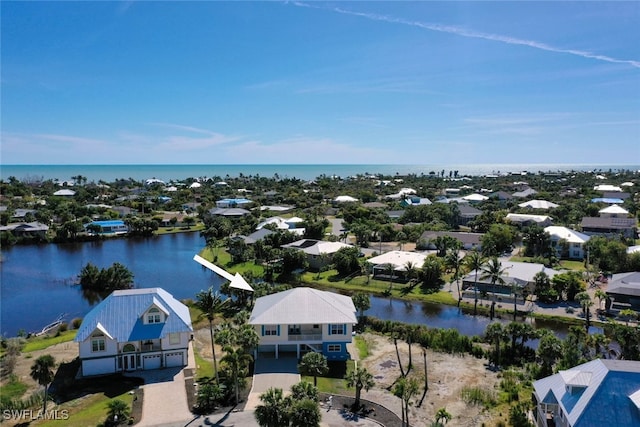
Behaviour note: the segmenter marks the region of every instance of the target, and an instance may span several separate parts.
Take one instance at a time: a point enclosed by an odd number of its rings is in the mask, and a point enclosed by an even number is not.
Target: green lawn
[[[193,225],[189,227],[185,226],[167,227],[160,227],[153,233],[156,235],[174,234],[178,233],[189,232],[197,232],[201,231],[205,229],[204,224],[200,223],[199,224]]]
[[[108,412],[108,403],[114,399],[119,399],[127,403],[131,409],[133,397],[128,391],[112,398],[108,397],[105,393],[96,393],[87,395],[64,403],[56,407],[59,414],[63,414],[63,410],[68,411],[68,419],[49,420],[41,423],[37,422],[32,425],[51,427],[56,426],[81,427],[97,425],[106,419]],[[51,405],[48,409],[54,409]]]
[[[369,356],[370,344],[361,336],[359,335],[354,338],[355,345],[358,351],[359,355],[359,359],[362,360]]]
[[[353,360],[349,360],[344,364],[330,364],[330,372],[324,377],[317,377],[317,385],[319,392],[334,394],[349,395],[354,394],[354,389],[346,388],[346,381],[344,380],[345,370],[349,371],[354,369],[355,363]],[[302,376],[302,380],[313,384],[314,378],[311,376]]]
[[[0,395],[3,400],[21,399],[25,393],[27,389],[27,385],[21,382],[16,376],[12,375],[9,382],[3,384],[0,388]]]
[[[42,350],[53,345],[61,343],[66,342],[72,341],[76,336],[77,330],[69,330],[52,337],[47,336],[33,337],[28,339],[25,345],[22,350],[23,354],[24,353],[32,352],[38,350]]]

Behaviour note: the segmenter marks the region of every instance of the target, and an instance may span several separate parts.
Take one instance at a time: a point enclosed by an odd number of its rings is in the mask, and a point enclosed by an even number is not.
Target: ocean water
[[[543,172],[576,171],[640,170],[640,165],[580,164],[459,164],[441,165],[359,164],[283,164],[209,165],[200,164],[176,165],[125,164],[121,165],[0,165],[0,179],[7,180],[10,176],[20,180],[41,179],[52,179],[62,181],[70,180],[74,176],[81,175],[87,178],[87,182],[97,182],[101,180],[111,182],[120,179],[132,178],[138,181],[154,178],[167,182],[173,180],[183,180],[189,178],[218,178],[223,180],[230,177],[249,176],[292,178],[310,180],[323,176],[332,176],[345,177],[368,174],[381,174],[385,176],[416,174],[428,175],[431,171],[439,173],[444,169],[447,176],[450,171],[458,171],[460,175],[478,176],[491,174],[512,173],[527,171],[531,173]]]

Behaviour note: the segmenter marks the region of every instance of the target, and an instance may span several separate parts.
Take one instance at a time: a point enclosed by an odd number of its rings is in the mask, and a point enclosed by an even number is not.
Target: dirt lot
[[[483,424],[494,425],[491,417],[479,407],[467,405],[460,397],[462,389],[466,386],[476,386],[491,390],[495,388],[499,382],[498,375],[485,367],[486,360],[467,356],[453,356],[448,354],[427,351],[427,362],[429,389],[421,407],[417,408],[415,403],[410,409],[411,424],[416,426],[427,425],[434,421],[436,411],[443,406],[453,417],[447,426],[463,426],[476,427]],[[400,400],[387,390],[400,375],[394,344],[384,337],[368,333],[362,335],[370,345],[370,355],[360,362],[374,375],[376,386],[368,392],[363,392],[363,398],[377,402],[397,413],[401,413]],[[410,374],[416,378],[422,386],[424,375],[423,355],[419,346],[415,345],[412,348],[413,367]],[[399,346],[402,363],[405,370],[408,363],[408,344],[399,342]],[[353,346],[350,351],[355,359],[359,353]],[[420,400],[422,393],[422,387],[416,400]]]

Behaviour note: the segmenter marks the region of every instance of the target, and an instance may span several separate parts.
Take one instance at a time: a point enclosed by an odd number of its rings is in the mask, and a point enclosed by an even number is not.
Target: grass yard
[[[51,420],[33,423],[33,425],[51,427],[55,426],[76,427],[83,427],[91,425],[95,425],[106,420],[108,412],[108,404],[111,400],[118,399],[122,400],[131,408],[134,396],[127,391],[121,394],[111,397],[104,393],[96,393],[87,395],[64,403],[56,407],[60,414],[64,410],[68,411],[68,419]],[[49,409],[54,409],[50,405]]]
[[[49,337],[45,335],[38,337],[33,337],[28,339],[22,350],[22,353],[27,353],[39,350],[42,350],[56,344],[72,341],[76,337],[77,330],[69,330],[64,332],[63,332],[58,335]]]
[[[319,392],[322,392],[330,394],[349,395],[354,394],[354,388],[348,389],[344,377],[347,372],[354,369],[355,364],[353,360],[350,360],[346,362],[329,362],[330,371],[325,377],[317,377],[317,385]],[[314,379],[313,376],[302,376],[302,380],[313,384]]]

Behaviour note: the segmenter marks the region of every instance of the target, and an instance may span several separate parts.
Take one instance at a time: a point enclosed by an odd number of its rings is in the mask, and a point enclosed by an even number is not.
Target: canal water
[[[162,287],[178,299],[195,298],[196,293],[211,286],[218,290],[221,281],[218,276],[193,261],[193,256],[203,248],[205,243],[198,233],[181,233],[147,238],[112,239],[98,242],[17,246],[2,249],[2,261],[0,265],[0,333],[4,336],[16,336],[19,331],[36,332],[63,314],[66,321],[85,315],[99,300],[86,298],[74,280],[88,261],[101,268],[107,268],[115,262],[121,263],[133,272],[135,288]],[[371,307],[365,314],[379,318],[425,325],[436,328],[454,328],[466,335],[481,335],[489,323],[489,318],[465,313],[454,306],[412,302],[376,297],[371,297]],[[557,322],[545,322],[542,326],[552,329],[562,338],[567,332],[567,325]]]

